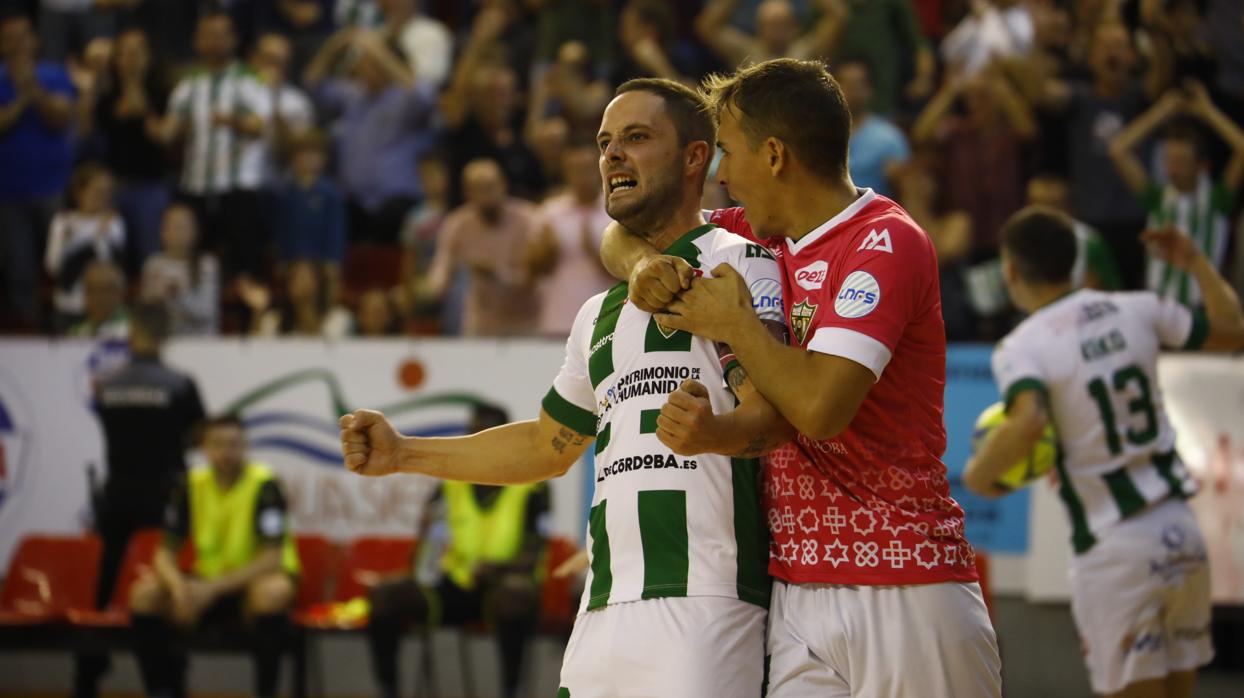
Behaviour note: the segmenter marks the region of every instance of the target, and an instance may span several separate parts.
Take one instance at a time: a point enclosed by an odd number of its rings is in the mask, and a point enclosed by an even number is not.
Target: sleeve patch
[[[846,277],[835,299],[834,306],[835,312],[841,317],[851,319],[865,316],[872,312],[879,304],[881,297],[881,289],[875,277],[870,273],[863,271],[855,271]]]

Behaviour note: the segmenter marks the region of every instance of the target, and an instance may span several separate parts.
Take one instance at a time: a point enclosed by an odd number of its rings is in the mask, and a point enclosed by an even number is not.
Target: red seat
[[[69,608],[68,617],[74,625],[97,627],[123,627],[129,624],[129,599],[132,586],[141,576],[153,574],[152,567],[155,554],[161,545],[164,537],[164,531],[153,528],[140,530],[131,536],[112,596],[106,608],[99,611],[90,606]],[[185,571],[193,564],[193,546],[188,540],[179,551],[178,566]]]
[[[314,604],[325,600],[329,580],[334,570],[335,550],[331,542],[322,536],[314,535],[299,535],[295,537],[301,568],[298,592],[295,608],[300,610],[308,608]]]
[[[63,620],[69,608],[84,608],[92,606],[101,547],[98,537],[33,535],[23,539],[13,557],[0,594],[0,625],[32,625]]]
[[[348,601],[354,598],[364,596],[376,578],[411,570],[416,540],[410,537],[362,537],[354,541],[347,550],[342,561],[333,599],[337,601]]]
[[[543,586],[541,590],[540,617],[542,631],[556,633],[568,631],[572,625],[575,614],[575,600],[571,595],[573,576],[562,578],[555,578],[551,572],[578,552],[578,546],[573,542],[565,538],[555,537],[548,542]]]
[[[370,288],[380,288],[387,289],[400,284],[402,279],[402,264],[404,252],[400,246],[390,245],[361,244],[348,247],[342,271],[342,285],[348,296],[356,295]]]

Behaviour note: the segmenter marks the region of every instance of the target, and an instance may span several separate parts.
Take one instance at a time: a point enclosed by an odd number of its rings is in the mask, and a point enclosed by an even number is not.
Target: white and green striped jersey
[[[580,612],[611,604],[660,597],[723,596],[768,606],[768,535],[760,500],[760,461],[708,454],[682,458],[663,445],[655,434],[659,410],[684,379],[695,379],[707,387],[715,413],[731,410],[735,402],[724,381],[722,363],[731,361],[727,351],[723,359],[714,343],[680,331],[665,332],[650,315],[627,302],[627,285],[622,283],[589,299],[580,309],[568,340],[565,362],[543,402],[544,410],[560,423],[581,433],[595,436],[595,490],[586,533],[591,563]],[[685,259],[704,276],[721,263],[730,264],[748,281],[757,313],[763,320],[782,324],[783,312],[779,268],[767,250],[710,224],[693,229],[665,251]]]
[[[263,183],[266,164],[266,141],[261,137],[255,138],[239,135],[227,126],[214,124],[214,117],[258,115],[267,123],[272,110],[272,97],[268,89],[248,67],[238,61],[222,71],[214,73],[204,70],[195,70],[179,82],[169,99],[169,109],[183,124],[185,145],[181,186],[184,191],[196,195],[219,194],[240,189],[251,190],[259,188]]]
[[[1190,496],[1196,489],[1174,451],[1176,437],[1166,413],[1156,374],[1156,363],[1161,348],[1195,348],[1203,342],[1208,328],[1203,315],[1151,292],[1105,292],[1085,289],[1074,292],[1036,311],[1000,342],[993,355],[993,372],[1008,405],[1022,391],[1033,389],[1045,392],[1058,438],[1060,493],[1072,521],[1072,543],[1077,553],[1087,551],[1106,528],[1164,498]]]
[[[1179,230],[1192,238],[1214,266],[1219,269],[1223,268],[1230,232],[1230,216],[1234,203],[1233,193],[1222,182],[1213,182],[1208,174],[1202,174],[1194,191],[1185,193],[1177,191],[1172,185],[1161,186],[1152,183],[1141,197],[1148,216],[1147,225],[1155,230],[1172,224]],[[1157,258],[1149,258],[1147,272],[1147,287],[1162,297],[1171,299],[1190,307],[1201,305],[1202,299],[1199,287],[1189,274]]]

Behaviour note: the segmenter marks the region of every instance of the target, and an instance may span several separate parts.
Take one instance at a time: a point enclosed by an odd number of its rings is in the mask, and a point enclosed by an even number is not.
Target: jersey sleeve
[[[1198,349],[1203,345],[1208,333],[1208,320],[1203,310],[1193,311],[1175,301],[1160,296],[1151,292],[1143,291],[1129,294],[1133,310],[1148,320],[1152,325],[1158,336],[1161,345],[1166,348],[1192,350]]]
[[[1047,391],[1045,374],[1040,364],[1038,355],[1030,343],[1024,346],[1009,336],[999,344],[992,357],[991,364],[995,380],[1003,398],[1003,404],[1009,408],[1015,398],[1024,391],[1030,390]]]
[[[753,243],[769,246],[755,235],[745,217],[745,213],[742,207],[727,208],[710,211],[703,211],[706,220],[718,226],[727,231],[740,236]]]
[[[908,325],[924,313],[936,311],[937,277],[935,253],[927,237],[908,222],[898,218],[880,219],[858,243],[850,244],[840,273],[829,277],[818,292],[818,307],[808,331],[807,350],[849,359],[866,367],[880,379]]]
[[[733,267],[747,283],[755,313],[774,336],[785,342],[786,336],[786,325],[782,287],[780,279],[781,269],[768,249],[755,242],[747,242],[734,238],[727,241],[718,260],[707,266],[712,267],[723,262]],[[723,379],[727,378],[731,370],[739,365],[732,349],[727,344],[717,343],[717,351],[722,370]]]
[[[257,540],[263,545],[273,545],[282,543],[288,530],[287,511],[287,504],[282,490],[279,484],[274,478],[262,484],[256,503],[254,524]]]
[[[586,351],[592,325],[592,309],[598,306],[595,296],[580,308],[567,341],[564,362],[551,387],[542,402],[542,409],[558,422],[580,434],[596,437],[596,398],[589,378]]]

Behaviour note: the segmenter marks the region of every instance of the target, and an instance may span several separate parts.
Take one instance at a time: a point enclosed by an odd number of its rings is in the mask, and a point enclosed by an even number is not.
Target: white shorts
[[[902,586],[849,586],[812,584],[798,585],[775,582],[771,607],[768,646],[770,657],[769,698],[998,698],[1001,694],[1000,661],[995,634],[978,584],[954,583]]]
[[[650,599],[612,605],[578,615],[563,660],[558,698],[758,698],[762,695],[766,610],[751,603],[723,597],[683,597]]]
[[[1212,659],[1210,578],[1205,545],[1191,509],[1182,500],[1167,500],[1104,531],[1090,550],[1072,558],[1070,570],[1073,616],[1087,651],[1086,662],[1093,691],[1103,694],[1118,692],[1129,684],[1203,666]]]

